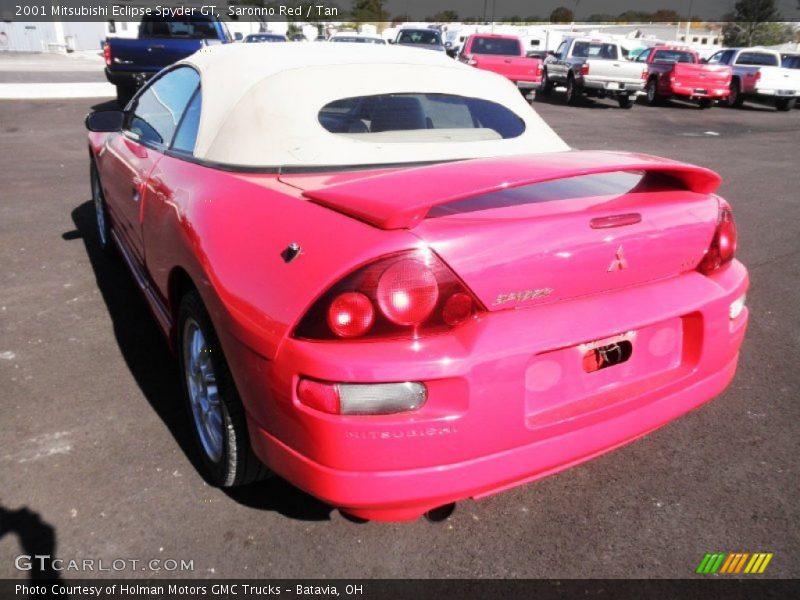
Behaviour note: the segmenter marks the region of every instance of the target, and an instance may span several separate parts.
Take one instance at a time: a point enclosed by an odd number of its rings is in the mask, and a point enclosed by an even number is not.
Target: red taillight
[[[541,75],[543,73],[544,69],[543,65],[541,62],[537,64],[537,73]]]
[[[437,304],[439,292],[437,280],[431,270],[422,262],[410,259],[405,259],[397,262],[385,270],[379,279],[376,292],[377,300],[382,313],[388,320],[398,325],[413,326],[419,325],[427,319]]]
[[[735,222],[733,218],[732,212],[729,206],[725,205],[720,210],[718,222],[711,244],[705,255],[698,266],[698,270],[705,274],[710,274],[729,262],[734,258],[737,244],[737,234]]]
[[[589,74],[590,70],[590,66],[588,63],[584,63],[580,68],[580,72],[581,76],[585,76]]]
[[[755,81],[759,81],[761,78],[761,71],[759,70],[760,71],[756,71],[754,75],[755,79]]]
[[[442,311],[442,319],[447,325],[454,326],[466,320],[472,316],[474,309],[473,299],[467,294],[461,292],[457,292],[450,296],[444,304]]]
[[[474,316],[482,307],[460,280],[431,251],[406,251],[380,259],[350,274],[321,297],[301,320],[295,331],[295,336],[310,339],[345,339],[387,337],[407,337],[416,338],[426,333],[450,329]]]
[[[369,330],[374,322],[375,314],[372,303],[368,297],[358,292],[346,292],[339,295],[332,300],[328,309],[327,321],[330,328],[339,337],[348,338],[357,337],[362,335]]]
[[[105,62],[106,66],[111,66],[112,62],[112,57],[110,44],[106,43],[103,46],[103,55]]]

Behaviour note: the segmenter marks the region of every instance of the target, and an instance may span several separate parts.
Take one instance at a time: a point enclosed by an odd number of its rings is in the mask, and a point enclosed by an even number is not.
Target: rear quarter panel
[[[385,232],[302,199],[299,191],[277,180],[277,175],[250,175],[227,172],[166,156],[157,166],[152,175],[163,183],[163,193],[146,205],[142,216],[148,269],[155,284],[169,302],[169,277],[176,267],[184,268],[200,290],[218,327],[224,328],[267,359],[273,357],[284,337],[313,301],[333,283],[355,268],[381,255],[416,246],[417,239],[404,231]],[[280,253],[293,241],[303,248],[298,258],[286,264]]]

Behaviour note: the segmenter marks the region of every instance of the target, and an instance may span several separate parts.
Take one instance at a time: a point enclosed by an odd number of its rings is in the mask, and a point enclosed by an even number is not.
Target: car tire
[[[244,409],[209,315],[197,291],[189,292],[182,298],[178,312],[177,347],[182,385],[190,425],[197,445],[202,473],[207,482],[218,487],[234,487],[254,482],[265,477],[269,472],[253,453],[250,443]]]
[[[627,109],[631,109],[634,104],[634,97],[630,95],[620,95],[617,99],[620,108]]]
[[[791,110],[795,106],[796,100],[795,98],[781,98],[776,100],[775,104],[776,110],[783,112]]]
[[[662,100],[658,92],[657,82],[656,78],[651,78],[648,82],[645,89],[646,93],[646,101],[649,106],[655,106],[661,104]]]
[[[575,106],[579,103],[580,93],[576,82],[573,76],[570,75],[567,80],[566,88],[566,92],[565,99],[567,104],[571,106]]]
[[[700,109],[708,109],[712,108],[713,104],[713,100],[712,100],[708,98],[704,98],[699,100],[699,104],[698,104]]]
[[[109,256],[113,255],[115,251],[114,243],[111,238],[111,223],[106,202],[95,161],[92,159],[90,162],[90,184],[92,197],[92,201],[95,213],[95,231],[98,243],[103,253]]]
[[[730,88],[731,92],[727,100],[727,107],[737,108],[741,107],[744,101],[743,96],[741,92],[741,85],[739,79],[733,79]]]
[[[116,93],[117,103],[119,110],[124,110],[127,105],[130,101],[135,93],[135,89],[130,87],[121,85],[116,85]]]
[[[543,96],[547,96],[551,94],[554,88],[554,84],[550,79],[547,74],[547,69],[543,70],[542,79],[540,83],[539,94]]]

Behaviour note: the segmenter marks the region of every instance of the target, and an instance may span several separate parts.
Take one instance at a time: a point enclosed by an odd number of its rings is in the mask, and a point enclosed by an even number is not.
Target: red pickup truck
[[[521,91],[525,94],[531,90],[539,87],[542,75],[542,62],[540,58],[527,57],[524,52],[523,45],[518,37],[514,36],[489,34],[473,34],[465,42],[458,56],[459,61],[478,68],[491,71],[506,77],[516,84]]]
[[[656,46],[638,56],[637,62],[646,62],[647,68],[643,75],[647,82],[645,88],[647,104],[656,105],[673,96],[678,96],[693,100],[698,100],[700,108],[710,108],[715,100],[724,100],[730,93],[730,86],[732,71],[730,67],[723,65],[702,64],[696,51],[684,47]]]

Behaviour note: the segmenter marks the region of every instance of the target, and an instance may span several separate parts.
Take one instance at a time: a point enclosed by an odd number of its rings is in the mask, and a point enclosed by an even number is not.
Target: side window
[[[568,42],[564,40],[559,46],[555,54],[558,58],[562,59],[566,58],[566,55],[568,47]]]
[[[177,132],[174,139],[172,148],[182,153],[193,154],[195,144],[197,135],[201,111],[202,101],[201,87],[198,87],[191,100],[178,127]]]
[[[179,67],[158,78],[144,90],[137,98],[127,117],[126,129],[137,136],[143,142],[169,147],[182,115],[199,84],[199,74],[191,67]]]
[[[720,51],[710,56],[707,62],[709,64],[724,64],[722,60],[723,56],[725,53],[724,51]]]

